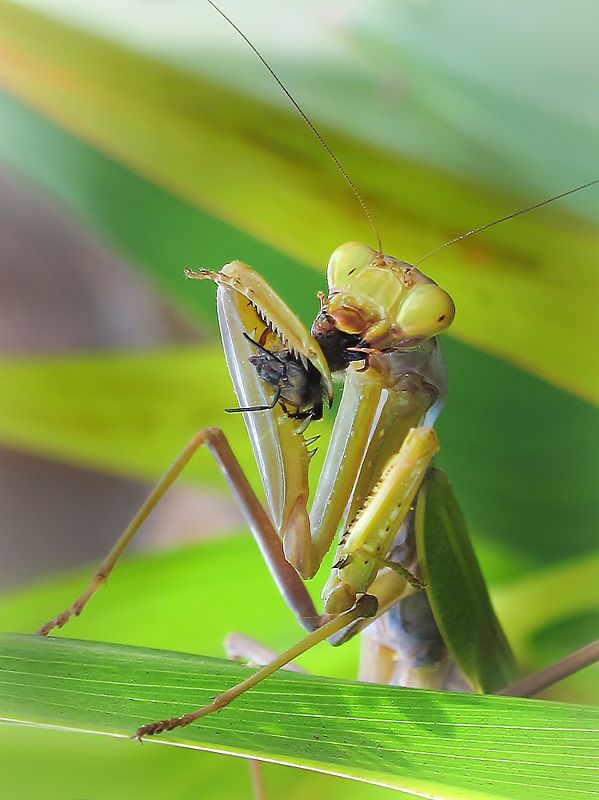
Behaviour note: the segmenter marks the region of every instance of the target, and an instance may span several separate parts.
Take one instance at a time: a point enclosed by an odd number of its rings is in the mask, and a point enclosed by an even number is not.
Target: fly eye
[[[346,287],[352,275],[368,265],[372,262],[375,255],[375,251],[366,245],[356,242],[348,242],[338,247],[333,253],[329,261],[327,273],[328,284],[330,289],[340,289]]]
[[[428,338],[441,332],[450,326],[455,316],[455,306],[449,294],[432,282],[415,286],[402,302],[398,312],[397,322],[404,334],[411,337]]]

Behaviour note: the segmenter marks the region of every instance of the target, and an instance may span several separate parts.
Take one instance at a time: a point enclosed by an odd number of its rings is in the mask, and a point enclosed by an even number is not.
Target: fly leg
[[[118,560],[157,504],[201,446],[206,446],[214,457],[236,498],[264,558],[283,597],[302,625],[308,630],[314,630],[328,618],[319,615],[298,574],[285,558],[280,540],[267,513],[259,502],[229,445],[224,433],[219,428],[207,428],[196,433],[186,447],[152,490],[148,497],[101,564],[87,587],[66,610],[43,625],[37,632],[42,635],[47,635],[55,628],[62,628],[72,616],[79,616],[88,602],[100,586],[104,584]]]

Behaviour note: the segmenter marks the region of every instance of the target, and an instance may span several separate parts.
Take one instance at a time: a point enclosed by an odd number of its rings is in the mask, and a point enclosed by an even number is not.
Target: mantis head
[[[455,314],[454,304],[449,294],[417,269],[388,255],[384,255],[361,243],[349,242],[338,247],[331,256],[327,271],[329,295],[311,330],[317,339],[333,327],[337,332],[360,341],[361,346],[384,350],[396,350],[415,346],[440,333],[451,325]]]

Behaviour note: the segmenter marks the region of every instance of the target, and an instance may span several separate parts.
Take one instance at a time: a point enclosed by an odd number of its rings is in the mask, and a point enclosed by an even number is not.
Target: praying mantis
[[[44,636],[79,613],[107,576],[150,512],[199,447],[207,446],[226,476],[283,596],[309,633],[301,643],[205,707],[181,716],[142,725],[136,733],[141,737],[175,729],[223,707],[241,693],[309,647],[326,639],[337,645],[361,631],[363,635],[361,679],[431,688],[488,690],[513,675],[513,659],[487,595],[456,502],[446,478],[431,464],[439,445],[433,427],[447,388],[439,336],[453,321],[454,307],[450,296],[416,267],[385,254],[375,227],[376,247],[350,242],[333,250],[327,273],[328,285],[310,332],[256,272],[238,260],[214,270],[187,271],[188,279],[213,281],[217,286],[217,309],[225,356],[240,410],[244,417],[265,491],[267,508],[263,508],[242,472],[223,431],[211,428],[200,430],[148,498],[83,593],[69,609],[39,628]],[[344,380],[343,394],[314,498],[309,508],[309,468],[314,429],[336,391],[333,374]],[[442,600],[449,583],[457,596],[467,597],[466,589],[475,583],[472,642],[467,652],[457,649],[451,633],[456,612]],[[302,581],[312,577],[340,531],[333,569],[324,591],[324,613],[318,613]],[[325,147],[371,218],[348,175],[325,143]],[[451,554],[443,565],[431,556],[435,549]],[[493,681],[485,672],[487,662],[497,665]],[[293,100],[296,107],[322,142],[322,138]]]

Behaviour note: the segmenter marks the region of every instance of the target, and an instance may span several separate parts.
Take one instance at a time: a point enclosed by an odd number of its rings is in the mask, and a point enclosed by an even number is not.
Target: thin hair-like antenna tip
[[[539,202],[498,219],[468,231],[454,238],[435,248],[416,261],[414,266],[417,267],[434,255],[446,248],[456,243],[490,228],[542,207],[558,200],[599,183],[599,177],[586,183],[565,191]]]

